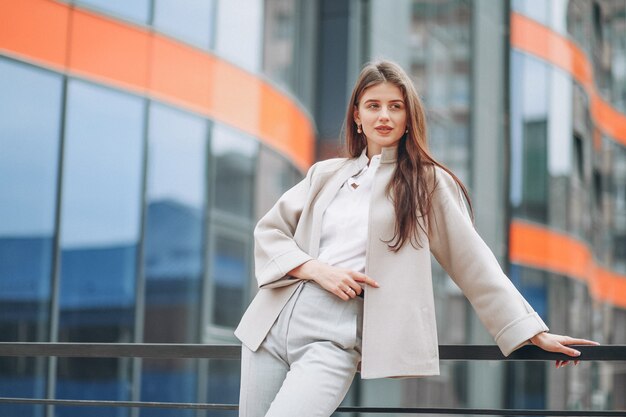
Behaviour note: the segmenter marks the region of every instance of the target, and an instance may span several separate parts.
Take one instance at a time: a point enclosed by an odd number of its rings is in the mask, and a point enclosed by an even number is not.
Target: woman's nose
[[[383,108],[380,113],[379,116],[380,119],[384,120],[388,120],[389,116],[388,111],[387,109]]]

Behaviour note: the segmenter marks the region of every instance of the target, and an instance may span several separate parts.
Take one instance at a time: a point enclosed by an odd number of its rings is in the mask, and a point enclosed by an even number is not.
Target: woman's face
[[[369,157],[380,153],[382,147],[395,146],[405,132],[407,115],[406,106],[400,88],[393,84],[384,82],[368,88],[364,91],[354,111],[354,119],[357,125],[361,125],[362,130],[366,137]]]

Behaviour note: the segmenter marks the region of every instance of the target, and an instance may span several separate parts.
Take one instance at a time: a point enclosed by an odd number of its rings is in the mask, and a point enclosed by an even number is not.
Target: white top
[[[333,266],[341,267],[364,273],[368,226],[369,204],[373,179],[380,162],[381,155],[375,155],[363,169],[344,183],[325,211],[323,216],[320,240],[320,248],[318,260]]]

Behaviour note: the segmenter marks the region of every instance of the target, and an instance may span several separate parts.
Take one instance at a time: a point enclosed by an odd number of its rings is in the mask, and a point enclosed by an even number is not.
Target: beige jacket
[[[421,237],[422,247],[417,249],[407,242],[400,251],[393,253],[382,240],[393,238],[395,215],[392,203],[385,195],[385,189],[393,174],[396,164],[397,147],[383,148],[380,165],[375,175],[370,202],[365,274],[380,283],[380,288],[367,287],[365,291],[360,372],[363,379],[389,377],[415,377],[439,374],[438,345],[431,271],[431,253],[461,289],[505,356],[526,343],[528,339],[548,328],[503,272],[494,255],[474,229],[459,187],[450,175],[439,167],[434,170],[438,183],[433,195],[433,219],[426,223],[428,238]],[[357,159],[338,158],[322,161],[313,165],[303,180],[285,193],[255,227],[255,269],[259,290],[235,331],[236,337],[252,350],[256,351],[289,298],[303,281],[285,274],[290,270],[318,256],[323,213],[343,183],[367,164],[368,157],[364,153]]]

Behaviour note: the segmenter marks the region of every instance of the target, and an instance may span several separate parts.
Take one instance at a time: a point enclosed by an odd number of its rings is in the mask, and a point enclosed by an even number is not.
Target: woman
[[[533,343],[546,350],[576,356],[580,353],[567,344],[597,344],[591,341],[550,334],[546,325],[503,273],[495,257],[476,232],[462,197],[470,201],[466,189],[453,173],[432,158],[428,151],[424,110],[408,75],[394,63],[384,61],[365,65],[356,83],[346,114],[346,140],[349,157],[326,160],[314,164],[301,182],[286,192],[255,227],[255,270],[260,289],[234,333],[242,342],[240,416],[294,417],[330,416],[343,399],[358,369],[362,378],[413,377],[439,374],[437,339],[430,262],[430,252],[463,291],[505,356],[525,344]],[[570,361],[556,361],[557,368]]]

